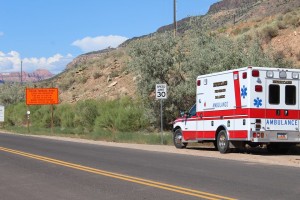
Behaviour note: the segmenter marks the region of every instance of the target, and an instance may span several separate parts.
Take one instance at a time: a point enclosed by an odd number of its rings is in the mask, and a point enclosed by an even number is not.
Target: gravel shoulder
[[[268,165],[274,165],[296,167],[300,167],[300,147],[296,147],[290,151],[288,155],[278,155],[270,154],[264,149],[253,148],[246,151],[230,153],[226,154],[221,154],[208,145],[201,145],[189,146],[185,149],[177,149],[173,146],[161,145],[132,144],[126,143],[119,143],[100,141],[96,141],[84,139],[52,136],[28,135],[24,135],[30,137],[36,137],[73,142],[90,144],[115,147],[135,149],[139,150],[152,151],[166,153],[171,153],[185,155],[197,156],[214,158],[221,159],[232,160],[244,162],[250,165],[257,163]],[[5,131],[0,130],[4,133]],[[17,134],[15,133],[9,133],[12,134]]]

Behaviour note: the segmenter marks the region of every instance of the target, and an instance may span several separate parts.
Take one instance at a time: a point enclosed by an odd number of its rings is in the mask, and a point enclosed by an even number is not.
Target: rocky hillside
[[[129,58],[127,56],[124,48],[120,48],[116,49],[112,49],[100,52],[92,53],[82,55],[73,60],[68,66],[65,72],[55,77],[50,81],[57,87],[59,87],[61,101],[72,103],[84,99],[115,99],[124,96],[135,96],[136,86],[135,82],[136,78],[125,68],[126,64]],[[44,84],[49,84],[49,82],[45,82]]]
[[[240,22],[244,22],[261,19],[281,13],[285,13],[294,9],[300,6],[300,0],[223,0],[211,5],[211,6],[207,14],[203,16],[191,17],[185,18],[177,22],[178,30],[179,32],[183,32],[189,29],[191,20],[197,20],[199,25],[204,27],[213,29],[220,28],[226,26],[231,26],[235,24]],[[157,32],[163,32],[173,30],[173,24],[169,24],[158,29]]]
[[[294,9],[300,6],[300,0],[223,0],[212,5],[208,12],[208,16],[210,15],[214,21],[214,27],[218,27],[230,24],[235,24],[239,22],[246,22],[252,20],[256,20],[261,19],[281,13],[285,13]]]
[[[266,37],[266,50],[270,45],[278,54],[278,59],[288,59],[293,61],[295,67],[300,68],[300,0],[223,0],[211,6],[208,12],[208,14],[197,19],[209,24],[210,30],[216,34],[224,34],[230,37],[236,37],[245,36],[250,37],[261,34],[262,38]],[[57,87],[59,87],[61,101],[71,103],[86,99],[115,99],[124,96],[136,97],[136,78],[134,74],[129,72],[126,66],[129,59],[130,59],[126,52],[126,45],[120,45],[120,47],[115,49],[112,48],[86,54],[79,56],[69,63],[65,72],[56,76],[50,81]],[[187,18],[180,21],[181,27],[185,27],[181,33],[188,29],[188,24],[191,18]],[[266,27],[271,24],[276,24],[276,34],[267,30]],[[174,28],[170,25],[159,28],[157,32],[162,32]],[[49,82],[43,82],[46,86]],[[128,44],[128,41],[124,43]]]
[[[25,82],[37,82],[43,80],[48,79],[54,76],[51,72],[45,69],[36,69],[38,70],[31,72],[33,73],[22,72],[22,81]],[[21,72],[13,72],[9,73],[0,73],[0,83],[11,82],[21,82]]]

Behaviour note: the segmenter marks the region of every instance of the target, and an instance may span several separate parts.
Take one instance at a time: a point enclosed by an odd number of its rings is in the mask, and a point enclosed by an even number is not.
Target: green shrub
[[[64,82],[61,82],[59,85],[59,87],[62,91],[66,91],[70,88],[73,83],[75,83],[75,81],[74,77],[66,77],[64,80]]]
[[[78,81],[75,81],[81,84],[85,84],[88,80],[88,77],[86,76],[81,76],[80,78],[76,79]]]
[[[119,76],[120,72],[116,70],[115,70],[111,72],[110,75],[111,78],[114,78]]]
[[[75,126],[74,122],[75,114],[74,106],[70,104],[60,104],[55,111],[55,115],[57,119],[58,117],[57,123],[54,125],[63,129],[68,128],[74,128]]]
[[[138,102],[134,103],[131,99],[127,98],[123,98],[123,99],[111,101],[102,102],[102,104],[98,108],[99,115],[97,117],[95,121],[95,130],[107,129],[107,130],[124,132],[125,131],[136,131],[145,128],[147,124],[146,118],[144,110]]]
[[[235,28],[234,31],[233,29],[231,33],[234,35],[238,35],[241,34],[242,30],[239,28]]]
[[[300,24],[300,20],[299,16],[290,14],[287,14],[284,18],[283,20],[286,25],[291,25],[295,27],[298,27]]]
[[[92,100],[78,101],[75,105],[69,104],[61,104],[54,107],[54,113],[53,120],[54,126],[65,132],[67,129],[70,134],[86,134],[92,132],[93,130],[103,132],[103,130],[117,132],[136,131],[147,128],[148,125],[146,113],[143,108],[141,102],[135,101],[129,98],[124,98],[119,100],[109,101],[99,100],[101,101]],[[30,126],[37,129],[50,128],[52,115],[50,105],[44,106],[29,106],[31,112],[30,117]],[[18,103],[18,104],[7,106],[6,111],[5,126],[17,126],[21,127],[27,125],[27,114],[26,116],[27,106],[23,103]]]
[[[21,101],[24,101],[25,94],[24,96],[25,87],[23,86],[19,83],[12,83],[10,84],[5,84],[1,85],[0,83],[0,105],[6,105],[15,104]]]
[[[219,34],[220,33],[225,33],[227,29],[226,27],[222,27],[217,30]]]
[[[81,101],[77,102],[74,109],[75,113],[74,120],[74,124],[76,129],[83,134],[84,133],[89,132],[93,130],[95,120],[98,114],[97,104],[98,104],[96,100],[84,100],[86,101]]]
[[[240,31],[243,33],[248,32],[250,29],[250,27],[245,27]]]
[[[96,72],[94,73],[93,74],[93,78],[96,79],[100,78],[102,75],[100,72]]]
[[[283,19],[283,15],[279,15],[277,18],[278,21],[282,21]]]
[[[268,42],[273,38],[277,36],[278,36],[279,33],[278,26],[274,25],[267,25],[269,26],[265,26],[261,31],[261,36],[264,41]]]
[[[287,25],[282,21],[278,21],[277,23],[277,27],[280,29],[286,29],[287,27]]]
[[[27,121],[27,114],[26,116],[27,109],[26,105],[23,103],[18,103],[16,104],[12,104],[6,107],[5,112],[5,126],[22,126],[26,125]]]

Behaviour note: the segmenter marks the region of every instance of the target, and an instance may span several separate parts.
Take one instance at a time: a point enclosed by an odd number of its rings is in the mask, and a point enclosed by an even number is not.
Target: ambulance
[[[279,153],[284,153],[288,151],[290,147],[300,143],[299,121],[300,113],[300,105],[299,101],[300,87],[299,78],[300,70],[294,69],[255,67],[248,67],[198,76],[196,82],[196,101],[195,105],[191,107],[189,111],[183,114],[173,122],[173,141],[176,148],[182,148],[186,147],[188,143],[197,142],[212,142],[220,153],[227,153],[233,148],[242,148],[248,145],[252,147],[259,146],[267,147],[270,152]]]

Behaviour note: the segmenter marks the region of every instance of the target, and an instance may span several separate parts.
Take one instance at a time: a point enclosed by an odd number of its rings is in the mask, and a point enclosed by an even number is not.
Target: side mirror
[[[192,115],[188,112],[185,112],[184,116],[187,118],[188,118]]]
[[[183,117],[185,116],[185,111],[180,110],[180,116]]]

